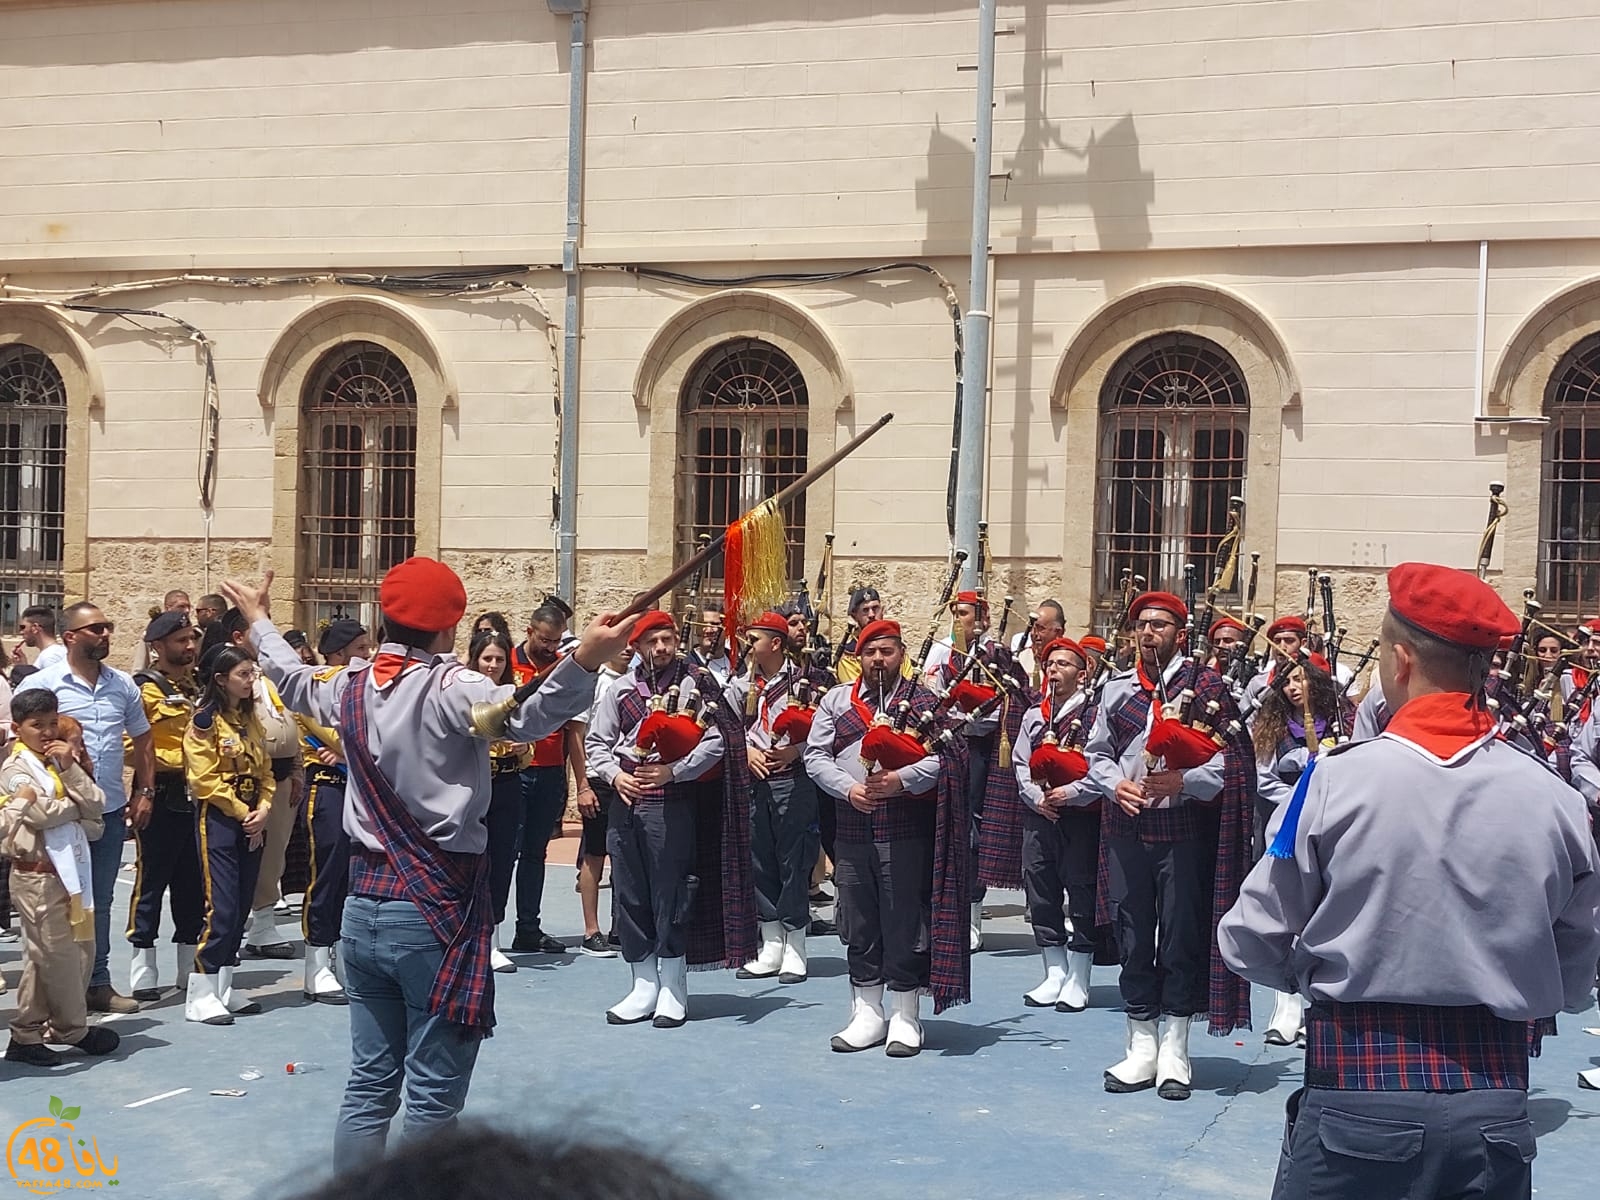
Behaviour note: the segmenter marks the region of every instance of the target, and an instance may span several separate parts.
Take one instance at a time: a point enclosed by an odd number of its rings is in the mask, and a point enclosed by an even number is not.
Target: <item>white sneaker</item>
[[[779,983],[784,984],[795,984],[804,982],[807,977],[807,953],[806,940],[808,928],[803,927],[796,930],[785,930],[781,951],[781,961],[779,971]]]
[[[911,1057],[919,1054],[923,1044],[923,1032],[920,1022],[920,990],[903,991],[893,991],[888,994],[889,1012],[886,1053],[891,1057]]]
[[[1188,1044],[1192,1017],[1167,1016],[1161,1034],[1157,1068],[1158,1094],[1161,1098],[1171,1100],[1186,1100],[1190,1098],[1192,1071],[1188,1050]]]
[[[779,973],[785,953],[785,934],[783,924],[778,921],[771,922],[763,921],[760,925],[761,946],[756,958],[745,964],[736,971],[736,979],[760,979],[771,978]]]
[[[1158,1022],[1154,1020],[1138,1020],[1128,1018],[1127,1049],[1124,1059],[1104,1072],[1104,1089],[1111,1093],[1127,1093],[1148,1089],[1156,1083],[1158,1048]]]
[[[155,947],[145,948],[134,947],[132,954],[130,981],[130,994],[134,999],[142,1001],[154,1001],[159,999],[161,994],[158,980],[157,953]]]
[[[303,994],[315,1002],[339,1005],[348,1004],[348,998],[332,969],[332,947],[307,946],[305,962]]]
[[[1055,1007],[1058,1012],[1073,1013],[1084,1011],[1088,1007],[1090,981],[1094,955],[1090,952],[1069,952],[1067,958],[1066,979]]]
[[[658,963],[658,990],[654,1011],[654,1028],[675,1028],[683,1025],[687,1018],[687,962],[684,956],[670,959],[660,959]]]
[[[219,978],[193,971],[189,976],[186,989],[185,1020],[214,1025],[230,1025],[234,1023],[234,1017],[219,999],[218,988]]]
[[[1055,1006],[1067,981],[1068,954],[1064,947],[1046,946],[1040,948],[1045,970],[1044,980],[1031,991],[1024,993],[1024,1004],[1029,1007],[1045,1008]]]
[[[607,1011],[606,1017],[608,1024],[619,1025],[638,1023],[651,1018],[655,1009],[659,989],[657,958],[652,955],[636,963],[629,964],[633,978],[633,986],[626,997]]]
[[[492,972],[501,973],[515,973],[518,966],[503,953],[500,942],[498,929],[494,929],[492,935],[490,959]]]
[[[836,1052],[847,1053],[861,1051],[882,1044],[885,1040],[888,1026],[883,1009],[884,989],[881,984],[867,987],[852,987],[851,1017],[844,1030],[832,1038],[831,1047]]]

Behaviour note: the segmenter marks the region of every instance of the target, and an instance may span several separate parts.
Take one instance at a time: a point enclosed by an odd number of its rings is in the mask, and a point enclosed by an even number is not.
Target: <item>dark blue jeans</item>
[[[94,905],[95,953],[89,987],[110,986],[109,962],[112,906],[115,894],[115,882],[120,869],[123,848],[126,836],[125,808],[104,814],[105,831],[100,839],[90,842],[90,862]]]
[[[403,1136],[409,1139],[450,1129],[465,1103],[482,1035],[428,1012],[427,1001],[444,952],[420,911],[410,901],[381,901],[365,896],[349,896],[345,903],[340,947],[351,1025],[351,1069],[335,1132],[334,1168],[339,1172],[381,1157],[390,1124],[399,1108],[403,1091],[407,1113]]]
[[[523,814],[520,855],[516,873],[516,933],[535,934],[540,930],[540,914],[548,843],[558,828],[567,800],[566,767],[558,766],[525,768],[521,773]]]

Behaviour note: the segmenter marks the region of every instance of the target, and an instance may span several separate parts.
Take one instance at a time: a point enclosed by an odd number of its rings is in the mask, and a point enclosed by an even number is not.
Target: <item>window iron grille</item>
[[[1542,478],[1540,555],[1538,593],[1545,606],[1541,619],[1560,628],[1570,628],[1600,613],[1600,334],[1581,340],[1561,358],[1547,383],[1544,408],[1551,423],[1545,434]]]
[[[415,545],[416,395],[412,377],[392,352],[369,342],[353,341],[330,350],[310,373],[303,397],[300,600],[303,616],[313,629],[325,621],[348,616],[373,629],[377,620],[377,589],[384,572],[413,553]]]
[[[60,373],[46,353],[26,344],[0,345],[0,621],[4,629],[14,629],[22,610],[36,603],[59,607],[63,600],[67,388]]]
[[[738,339],[714,347],[689,371],[681,402],[677,562],[694,554],[701,534],[714,538],[745,512],[803,476],[808,468],[808,396],[804,376],[789,356],[775,346],[756,339]],[[804,575],[805,497],[799,496],[784,507],[790,581],[799,581]],[[707,564],[702,593],[712,596],[722,589],[723,559],[718,554]]]
[[[1100,457],[1095,546],[1094,593],[1097,625],[1110,630],[1120,622],[1123,572],[1128,569],[1153,589],[1182,590],[1185,565],[1193,563],[1202,592],[1214,576],[1219,547],[1227,530],[1230,497],[1245,494],[1250,399],[1241,371],[1227,352],[1205,339],[1180,332],[1148,338],[1125,353],[1109,374],[1101,395]]]

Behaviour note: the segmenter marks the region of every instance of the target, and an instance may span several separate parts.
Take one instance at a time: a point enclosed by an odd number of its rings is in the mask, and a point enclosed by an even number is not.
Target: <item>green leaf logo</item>
[[[81,1108],[77,1106],[64,1108],[59,1115],[61,1120],[70,1121],[74,1121],[80,1116]]]
[[[62,1101],[57,1097],[51,1096],[49,1102],[49,1111],[52,1117],[57,1118],[61,1118],[63,1107]]]

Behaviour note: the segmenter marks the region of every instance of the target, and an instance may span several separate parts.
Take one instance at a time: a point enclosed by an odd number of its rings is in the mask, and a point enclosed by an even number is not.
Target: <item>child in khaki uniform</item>
[[[103,796],[59,727],[56,696],[41,689],[14,696],[10,709],[18,743],[0,771],[0,852],[12,859],[12,895],[26,935],[27,953],[5,1060],[39,1066],[53,1065],[61,1057],[43,1043],[47,1040],[76,1047],[89,1055],[107,1055],[119,1045],[119,1035],[105,1027],[88,1027],[85,995],[95,947],[88,842],[104,834]]]

